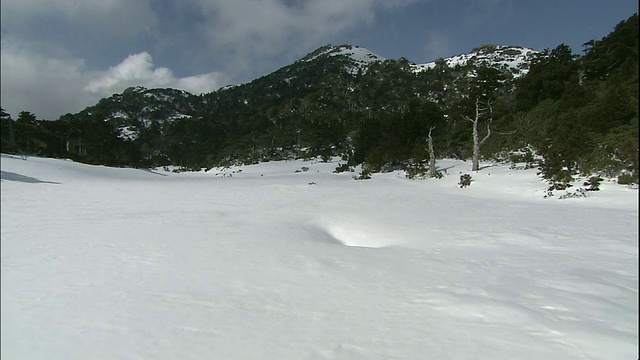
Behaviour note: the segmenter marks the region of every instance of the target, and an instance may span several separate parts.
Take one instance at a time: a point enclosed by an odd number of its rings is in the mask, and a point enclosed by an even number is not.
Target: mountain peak
[[[305,56],[299,61],[306,62],[310,62],[322,57],[326,57],[331,56],[331,57],[338,56],[346,57],[348,59],[352,66],[349,70],[350,72],[355,73],[361,68],[365,68],[374,62],[386,61],[385,58],[365,48],[358,46],[345,44],[337,46],[329,44],[319,48]]]

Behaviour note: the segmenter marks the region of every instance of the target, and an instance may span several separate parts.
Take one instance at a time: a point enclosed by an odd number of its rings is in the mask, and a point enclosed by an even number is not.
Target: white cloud
[[[150,88],[165,88],[167,87],[181,89],[196,94],[204,93],[213,91],[224,85],[223,81],[225,77],[222,73],[215,72],[182,78],[176,78],[173,74],[171,70],[165,67],[155,67],[151,55],[145,51],[141,53],[130,55],[119,64],[102,73],[98,76],[91,80],[85,89],[94,94],[98,94],[104,96],[119,92],[128,87],[133,86],[142,86]]]
[[[224,74],[216,72],[180,78],[175,77],[170,69],[163,67],[156,67],[150,54],[143,52],[129,56],[119,64],[104,71],[90,71],[82,59],[66,58],[48,58],[24,47],[19,47],[3,39],[1,54],[1,106],[15,118],[20,111],[30,111],[40,118],[55,119],[66,113],[74,113],[96,103],[100,98],[121,92],[129,86],[166,87],[181,89],[196,94],[211,92],[226,84]]]
[[[174,78],[169,69],[162,67],[158,68],[154,68],[153,61],[151,55],[146,52],[142,52],[134,55],[130,55],[119,64],[111,68],[95,79],[87,85],[86,89],[92,93],[105,94],[110,94],[120,89],[136,85],[154,87],[166,87]]]
[[[227,84],[227,78],[222,72],[214,72],[186,77],[177,79],[174,87],[178,89],[182,89],[197,95],[214,91]]]

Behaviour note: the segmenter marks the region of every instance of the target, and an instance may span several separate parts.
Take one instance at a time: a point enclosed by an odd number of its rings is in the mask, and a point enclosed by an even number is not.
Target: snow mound
[[[335,221],[331,222],[325,221],[316,224],[310,227],[309,231],[312,232],[315,238],[328,243],[341,245],[349,247],[364,248],[383,248],[393,245],[393,241],[369,230],[364,229],[354,224],[340,223]]]

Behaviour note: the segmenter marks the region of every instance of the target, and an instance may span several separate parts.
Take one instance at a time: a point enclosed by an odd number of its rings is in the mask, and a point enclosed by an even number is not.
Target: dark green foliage
[[[577,58],[568,55],[563,45],[532,65],[530,73],[518,83],[517,104],[521,112],[518,117],[526,142],[534,147],[543,158],[541,169],[543,176],[553,183],[566,183],[578,174],[590,174],[599,170],[610,176],[614,176],[622,171],[628,172],[637,178],[638,168],[638,60],[637,14],[617,26],[614,32],[600,41],[590,41],[583,57]],[[617,54],[615,59],[611,57],[611,53]]]
[[[333,172],[336,173],[340,173],[348,171],[353,171],[353,169],[346,163],[342,164],[338,164],[338,165]]]
[[[536,167],[534,155],[530,148],[526,148],[516,153],[509,154],[509,159],[512,164],[512,168],[515,169],[519,166],[515,165],[518,163],[524,163],[521,169],[528,169]]]
[[[424,179],[430,177],[429,172],[428,164],[425,162],[413,162],[406,165],[404,169],[406,173],[406,177],[410,179]],[[436,179],[440,179],[444,176],[441,171],[436,171],[434,176]]]
[[[473,182],[471,175],[469,174],[464,174],[460,176],[460,180],[458,184],[461,187],[459,188],[463,188],[471,185],[472,180]]]
[[[567,45],[562,44],[553,50],[546,49],[543,53],[537,56],[532,63],[528,74],[519,81],[517,94],[516,105],[518,111],[529,111],[539,103],[546,99],[556,100],[560,99],[565,90],[566,84],[572,79],[578,79],[578,71],[576,59]]]
[[[627,173],[628,174],[623,174],[618,177],[618,184],[627,185],[634,184],[638,184],[639,182],[638,177]]]
[[[16,153],[17,149],[15,139],[14,122],[11,117],[10,114],[6,113],[4,109],[0,109],[0,115],[1,137],[0,148],[1,152],[6,153]]]
[[[598,176],[593,176],[583,183],[583,186],[589,187],[584,190],[588,191],[597,191],[601,190],[599,188],[600,184],[604,179]]]
[[[547,190],[547,195],[546,193],[545,198],[554,196],[553,192],[557,190],[561,190],[559,191],[565,190],[573,186],[569,183],[573,180],[572,179],[566,172],[558,175],[564,175],[564,178],[563,176],[559,176],[555,179],[550,181],[550,185]]]
[[[638,16],[635,14],[628,19],[619,23],[611,34],[601,40],[591,40],[584,44],[585,48],[585,54],[583,63],[584,67],[584,72],[587,79],[592,80],[598,79],[603,80],[621,70],[625,72],[632,68],[638,68]]]

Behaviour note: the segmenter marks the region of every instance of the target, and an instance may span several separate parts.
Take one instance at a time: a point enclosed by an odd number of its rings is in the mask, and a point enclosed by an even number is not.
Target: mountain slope
[[[121,137],[131,141],[138,138],[141,133],[153,127],[162,129],[166,124],[179,119],[187,119],[192,117],[203,108],[203,99],[182,90],[170,89],[147,89],[143,87],[132,87],[125,90],[120,94],[115,94],[107,98],[102,99],[98,104],[87,108],[76,115],[80,117],[99,117],[118,126]]]
[[[301,59],[300,61],[309,62],[324,56],[329,56],[346,57],[349,61],[349,66],[347,69],[350,73],[355,74],[361,71],[365,71],[370,64],[387,60],[379,55],[367,49],[358,46],[346,45],[334,46],[330,45],[326,45],[314,51]]]
[[[143,157],[159,156],[162,161],[175,163],[185,156],[170,153],[191,142],[195,138],[216,138],[204,148],[198,146],[194,151],[210,151],[215,148],[219,153],[216,158],[235,158],[241,161],[251,158],[268,156],[277,148],[287,149],[310,147],[315,154],[322,152],[335,152],[330,148],[343,147],[349,136],[359,128],[359,120],[373,109],[385,113],[403,111],[396,105],[383,105],[388,102],[373,93],[381,91],[403,103],[415,97],[420,101],[438,101],[430,90],[421,89],[433,82],[453,84],[459,82],[458,77],[470,77],[477,66],[491,66],[515,78],[525,72],[532,50],[512,47],[484,47],[469,54],[443,60],[451,68],[464,67],[465,71],[449,73],[448,78],[431,79],[417,76],[435,67],[435,63],[408,66],[402,61],[388,60],[364,48],[348,45],[335,46],[326,45],[310,53],[301,59],[272,73],[248,83],[226,87],[215,92],[198,97],[179,90],[132,88],[108,98],[74,116],[78,118],[100,118],[117,126],[120,138],[137,143],[145,148]],[[158,139],[158,137],[179,132],[180,140]]]
[[[515,78],[519,78],[528,72],[530,64],[534,57],[542,53],[532,49],[515,46],[485,45],[469,53],[438,60],[450,67],[471,65],[476,66],[487,66],[501,69],[505,69],[512,73]],[[433,69],[438,61],[428,62],[428,63],[413,65],[414,71],[418,72]]]

